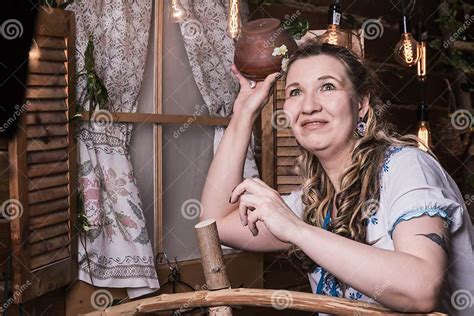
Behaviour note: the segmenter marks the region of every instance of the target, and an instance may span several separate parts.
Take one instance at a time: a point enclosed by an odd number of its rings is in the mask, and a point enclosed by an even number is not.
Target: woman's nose
[[[315,111],[321,111],[322,107],[320,101],[315,94],[306,94],[303,100],[302,108],[302,112],[306,114],[311,114]]]

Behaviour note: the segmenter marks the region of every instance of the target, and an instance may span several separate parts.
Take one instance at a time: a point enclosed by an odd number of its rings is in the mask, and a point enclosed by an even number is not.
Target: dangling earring
[[[367,125],[360,116],[357,123],[356,133],[359,137],[363,137],[365,134]]]

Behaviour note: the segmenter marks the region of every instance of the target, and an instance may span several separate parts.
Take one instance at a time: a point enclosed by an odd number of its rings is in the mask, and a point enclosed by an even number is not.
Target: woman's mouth
[[[302,124],[302,127],[305,129],[313,130],[322,128],[323,127],[329,122],[326,121],[310,121]]]

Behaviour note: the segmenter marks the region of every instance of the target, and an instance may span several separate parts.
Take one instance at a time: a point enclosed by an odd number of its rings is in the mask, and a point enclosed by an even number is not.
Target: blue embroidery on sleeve
[[[382,168],[383,172],[388,172],[389,168],[389,163],[392,155],[401,151],[403,147],[398,147],[392,146],[388,148],[384,155],[384,158]]]
[[[402,215],[397,219],[393,225],[392,229],[389,230],[389,235],[392,239],[392,234],[395,228],[399,223],[403,221],[407,221],[413,218],[420,217],[424,215],[427,215],[431,217],[438,216],[446,220],[449,226],[450,224],[451,226],[451,220],[448,214],[445,210],[438,208],[424,208],[426,209],[422,209],[414,210]]]

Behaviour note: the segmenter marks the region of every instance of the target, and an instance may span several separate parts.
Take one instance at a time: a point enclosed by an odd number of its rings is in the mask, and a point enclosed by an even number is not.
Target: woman
[[[284,110],[290,120],[292,130],[303,152],[297,163],[297,169],[303,178],[302,188],[287,196],[281,196],[258,178],[242,180],[242,170],[253,124],[268,97],[269,92],[279,74],[272,74],[255,86],[247,80],[233,67],[232,71],[239,79],[241,90],[234,104],[234,114],[210,167],[202,196],[202,220],[209,218],[216,219],[221,242],[232,247],[252,251],[270,251],[291,250],[307,269],[314,293],[375,302],[399,311],[425,312],[447,308],[456,290],[469,291],[471,302],[474,288],[472,225],[460,193],[453,180],[433,157],[417,148],[417,139],[413,136],[400,136],[390,132],[377,116],[383,106],[377,96],[374,76],[357,56],[347,49],[337,46],[312,44],[301,49],[289,60],[286,78]],[[450,307],[452,313],[463,309],[453,303]]]

